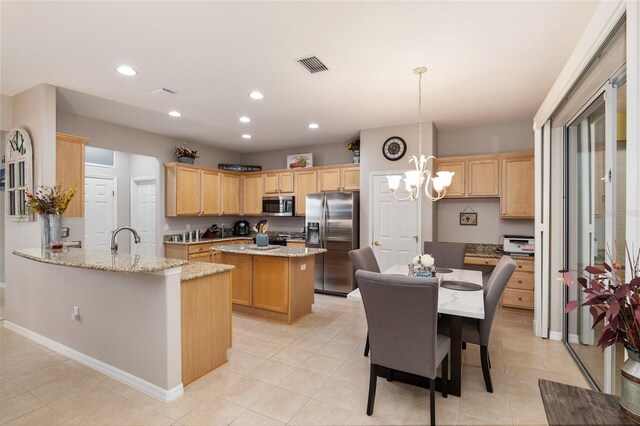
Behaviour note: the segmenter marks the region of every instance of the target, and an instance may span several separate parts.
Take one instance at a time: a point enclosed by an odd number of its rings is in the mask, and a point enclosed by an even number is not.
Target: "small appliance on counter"
[[[202,238],[216,238],[220,237],[220,233],[219,228],[217,224],[213,224],[202,234]]]
[[[220,232],[219,234],[220,238],[229,238],[233,236],[233,228],[227,228],[223,225],[219,228]]]
[[[238,221],[234,224],[233,231],[233,235],[238,236],[248,236],[250,233],[250,226],[249,222],[243,219]]]
[[[503,252],[510,255],[529,256],[533,256],[535,251],[535,240],[533,236],[505,235],[503,241]]]

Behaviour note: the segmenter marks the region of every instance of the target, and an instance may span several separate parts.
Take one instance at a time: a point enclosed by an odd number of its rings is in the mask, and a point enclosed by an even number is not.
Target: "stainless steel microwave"
[[[273,197],[263,197],[262,202],[262,214],[266,216],[294,216],[294,196],[275,196]]]

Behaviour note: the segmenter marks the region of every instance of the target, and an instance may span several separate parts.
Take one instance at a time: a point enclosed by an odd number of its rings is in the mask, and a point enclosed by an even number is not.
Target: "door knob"
[[[373,242],[373,245],[376,246],[380,246],[383,244],[381,243],[380,242],[376,240],[376,241]]]

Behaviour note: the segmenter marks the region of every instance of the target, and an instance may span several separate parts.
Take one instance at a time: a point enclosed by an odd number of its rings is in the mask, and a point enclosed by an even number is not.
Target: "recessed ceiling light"
[[[136,70],[131,67],[127,65],[122,65],[118,67],[117,66],[117,71],[122,74],[128,76],[134,76],[138,74]]]
[[[249,94],[249,95],[252,99],[256,100],[260,100],[264,98],[264,96],[261,92],[255,91],[254,91]]]
[[[320,126],[316,123],[310,123],[308,126],[308,128],[313,129],[318,129],[319,127]]]
[[[171,110],[168,114],[173,117],[180,117],[183,115],[179,112],[174,110],[172,112]]]
[[[250,139],[253,137],[249,134],[242,134],[242,138],[245,139]]]
[[[241,116],[239,119],[239,121],[243,123],[247,123],[251,122],[251,119],[249,117],[245,116]]]

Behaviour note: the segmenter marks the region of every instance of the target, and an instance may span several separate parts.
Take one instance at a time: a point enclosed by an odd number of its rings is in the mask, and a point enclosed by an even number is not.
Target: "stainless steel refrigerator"
[[[316,261],[315,270],[315,292],[345,295],[355,289],[355,281],[353,267],[348,255],[348,251],[359,248],[359,192],[329,192],[308,194],[306,198],[306,214],[305,218],[306,240],[306,246],[312,248],[324,248],[328,251],[315,257]]]

